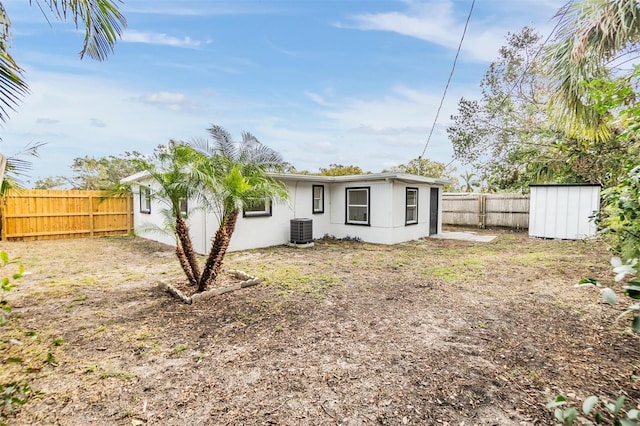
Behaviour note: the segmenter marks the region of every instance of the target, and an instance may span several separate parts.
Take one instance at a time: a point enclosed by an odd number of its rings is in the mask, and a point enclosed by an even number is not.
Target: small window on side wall
[[[369,187],[358,187],[356,188],[346,188],[346,224],[361,225],[370,225],[370,206]]]
[[[140,212],[143,213],[151,213],[151,192],[150,188],[145,186],[141,186],[140,189]]]
[[[243,217],[255,217],[272,216],[272,208],[271,201],[267,199],[262,199],[260,200],[256,200],[245,205],[243,211]]]
[[[406,188],[406,210],[405,223],[406,225],[417,224],[418,222],[418,188]]]
[[[312,213],[317,214],[324,213],[324,185],[312,185],[313,192],[313,206]]]

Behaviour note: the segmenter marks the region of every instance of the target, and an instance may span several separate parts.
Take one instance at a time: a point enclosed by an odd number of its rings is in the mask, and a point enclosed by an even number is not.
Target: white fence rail
[[[482,228],[493,226],[507,227],[521,229],[528,229],[529,219],[529,195],[512,194],[450,193],[443,193],[443,225],[457,225],[476,226]]]

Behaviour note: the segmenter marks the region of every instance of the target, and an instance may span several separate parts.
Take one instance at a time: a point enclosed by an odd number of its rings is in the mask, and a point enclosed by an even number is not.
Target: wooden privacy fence
[[[509,193],[505,194],[457,193],[443,193],[443,224],[475,226],[482,228],[493,226],[508,227],[522,229],[528,228],[529,220],[529,195]]]
[[[58,190],[22,190],[18,192],[12,190],[1,199],[0,212],[2,219],[1,240],[32,240],[74,238],[90,236],[119,235],[128,234],[132,229],[133,216],[131,196],[108,196],[100,191]]]

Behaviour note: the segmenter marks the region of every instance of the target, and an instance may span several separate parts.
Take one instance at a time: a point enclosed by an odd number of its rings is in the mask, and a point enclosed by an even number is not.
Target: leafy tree
[[[69,181],[75,188],[87,190],[104,190],[117,188],[121,179],[140,171],[136,164],[123,157],[111,156],[97,159],[89,156],[79,158],[75,158],[71,166],[74,175]]]
[[[613,238],[613,248],[627,260],[640,257],[640,205],[637,200],[638,190],[638,171],[637,166],[640,162],[640,108],[636,103],[638,82],[640,78],[640,67],[636,66],[632,72],[612,79],[606,62],[622,53],[632,51],[640,45],[640,10],[634,0],[616,0],[604,1],[585,0],[566,6],[557,13],[561,30],[553,45],[548,48],[548,55],[559,61],[552,69],[551,79],[556,83],[558,91],[553,100],[553,106],[568,114],[566,118],[558,119],[558,124],[570,127],[576,133],[589,134],[595,137],[591,141],[587,140],[581,149],[597,151],[602,144],[597,138],[608,132],[612,135],[613,149],[617,154],[613,160],[623,172],[613,175],[614,184],[603,193],[605,203],[598,219],[606,234]]]
[[[604,116],[587,101],[589,89],[584,83],[595,79],[600,80],[610,77],[610,64],[615,61],[620,54],[634,53],[640,38],[640,8],[635,0],[583,0],[570,2],[558,11],[556,15],[559,30],[553,44],[547,49],[545,61],[551,65],[550,72],[552,95],[550,99],[552,116],[557,125],[573,136],[585,136],[589,139],[602,140],[610,137],[610,129]]]
[[[328,168],[319,168],[319,175],[330,176],[341,176],[356,175],[367,174],[371,172],[364,172],[359,166],[349,165],[345,166],[340,164],[330,164]]]
[[[620,164],[620,153],[626,151],[626,146],[610,132],[597,140],[585,138],[586,132],[565,133],[566,128],[559,126],[552,119],[556,117],[556,109],[550,109],[550,99],[556,99],[557,81],[567,81],[562,78],[550,76],[548,71],[557,72],[556,62],[541,54],[543,47],[539,35],[526,26],[521,32],[507,36],[507,44],[500,49],[498,60],[491,64],[481,83],[483,97],[479,100],[460,99],[458,114],[452,117],[454,123],[448,130],[456,158],[466,164],[472,164],[489,186],[499,190],[525,190],[529,184],[545,182],[566,183],[587,182],[610,186],[621,173]],[[580,82],[582,103],[587,99],[586,87]],[[590,107],[601,119],[603,114]]]
[[[218,126],[212,126],[208,131],[212,140],[198,139],[188,143],[171,141],[167,146],[160,146],[151,157],[145,157],[138,153],[131,153],[131,159],[145,171],[154,183],[151,189],[152,198],[163,202],[167,227],[173,231],[176,237],[176,254],[189,283],[196,287],[196,292],[203,292],[214,283],[219,275],[241,208],[253,206],[268,199],[273,200],[284,199],[288,196],[285,187],[269,176],[269,172],[281,172],[285,164],[278,153],[263,145],[251,133],[243,132],[241,142],[234,141],[226,130]],[[191,241],[190,233],[181,204],[184,199],[192,200],[205,210],[213,212],[219,220],[219,227],[213,239],[204,265],[201,269]]]
[[[449,168],[443,163],[419,157],[411,160],[407,163],[391,167],[382,171],[384,173],[403,173],[449,180],[454,183],[445,186],[444,191],[450,191],[457,182],[457,178],[452,175],[456,168]]]
[[[544,76],[542,63],[536,58],[541,49],[541,36],[531,28],[526,27],[516,34],[508,34],[506,45],[500,48],[497,60],[492,63],[481,82],[482,96],[480,100],[460,99],[458,106],[458,114],[451,117],[454,123],[447,130],[453,145],[455,157],[464,164],[472,164],[481,174],[481,178],[497,189],[517,190],[526,187],[531,183],[547,178],[549,174],[554,175],[565,173],[566,163],[558,159],[556,146],[562,135],[552,130],[548,124],[546,111],[550,85]]]
[[[140,165],[129,158],[118,156],[113,156],[98,158],[86,156],[74,158],[71,168],[74,174],[70,177],[61,176],[47,177],[36,181],[34,185],[35,189],[49,189],[62,186],[69,186],[76,189],[87,190],[100,190],[117,191],[121,189],[120,181],[124,178],[140,171]]]
[[[40,189],[44,190],[53,189],[66,186],[68,183],[67,179],[63,177],[45,177],[47,178],[38,179],[34,184],[34,189]]]
[[[553,64],[550,75],[556,91],[551,101],[552,115],[558,127],[563,128],[570,134],[587,136],[585,149],[596,149],[600,140],[611,139],[626,146],[618,155],[618,163],[628,171],[617,185],[603,191],[605,203],[598,216],[604,235],[611,239],[614,250],[622,257],[614,256],[611,261],[616,283],[626,279],[627,274],[631,276],[623,287],[627,296],[640,300],[640,282],[637,265],[640,254],[640,158],[638,145],[640,125],[640,109],[635,103],[637,91],[632,81],[640,75],[640,70],[636,66],[632,75],[612,80],[605,63],[623,52],[636,51],[640,40],[640,10],[635,0],[584,0],[570,3],[557,13],[561,29],[555,42],[548,50],[547,58]],[[625,398],[622,394],[614,404],[604,401],[605,413],[611,416],[610,424],[639,425],[640,413],[635,407],[627,411],[623,409]],[[566,404],[564,397],[558,397],[547,406],[554,409],[556,418],[568,426],[578,419],[578,411],[572,407],[563,410],[560,406]],[[640,334],[640,304],[635,300],[622,315],[633,314],[632,331]],[[583,413],[588,416],[601,398],[592,395],[583,402]],[[602,293],[605,301],[612,304],[619,303],[616,294],[611,288],[605,288]],[[578,286],[602,286],[595,279],[585,278],[579,282]],[[604,418],[599,411],[593,415],[596,423],[603,423]]]

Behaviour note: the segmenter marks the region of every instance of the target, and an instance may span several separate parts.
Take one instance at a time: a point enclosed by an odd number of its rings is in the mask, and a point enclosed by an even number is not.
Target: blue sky
[[[71,174],[69,167],[75,157],[119,155],[132,149],[145,153],[170,139],[183,140],[206,136],[206,128],[217,123],[239,138],[242,130],[252,132],[261,142],[274,149],[299,170],[315,171],[332,163],[352,164],[373,172],[414,159],[423,152],[454,58],[472,0],[394,0],[270,0],[250,1],[128,0],[120,7],[129,24],[111,57],[103,63],[77,57],[84,37],[72,24],[48,23],[40,10],[25,0],[3,0],[13,25],[12,54],[24,70],[31,93],[2,129],[1,151],[10,155],[31,142],[46,142],[34,164],[31,179]],[[460,98],[478,98],[480,80],[509,32],[516,32],[528,24],[546,36],[556,23],[550,19],[564,0],[477,0],[453,79],[424,157],[449,164],[453,151],[445,130]]]

